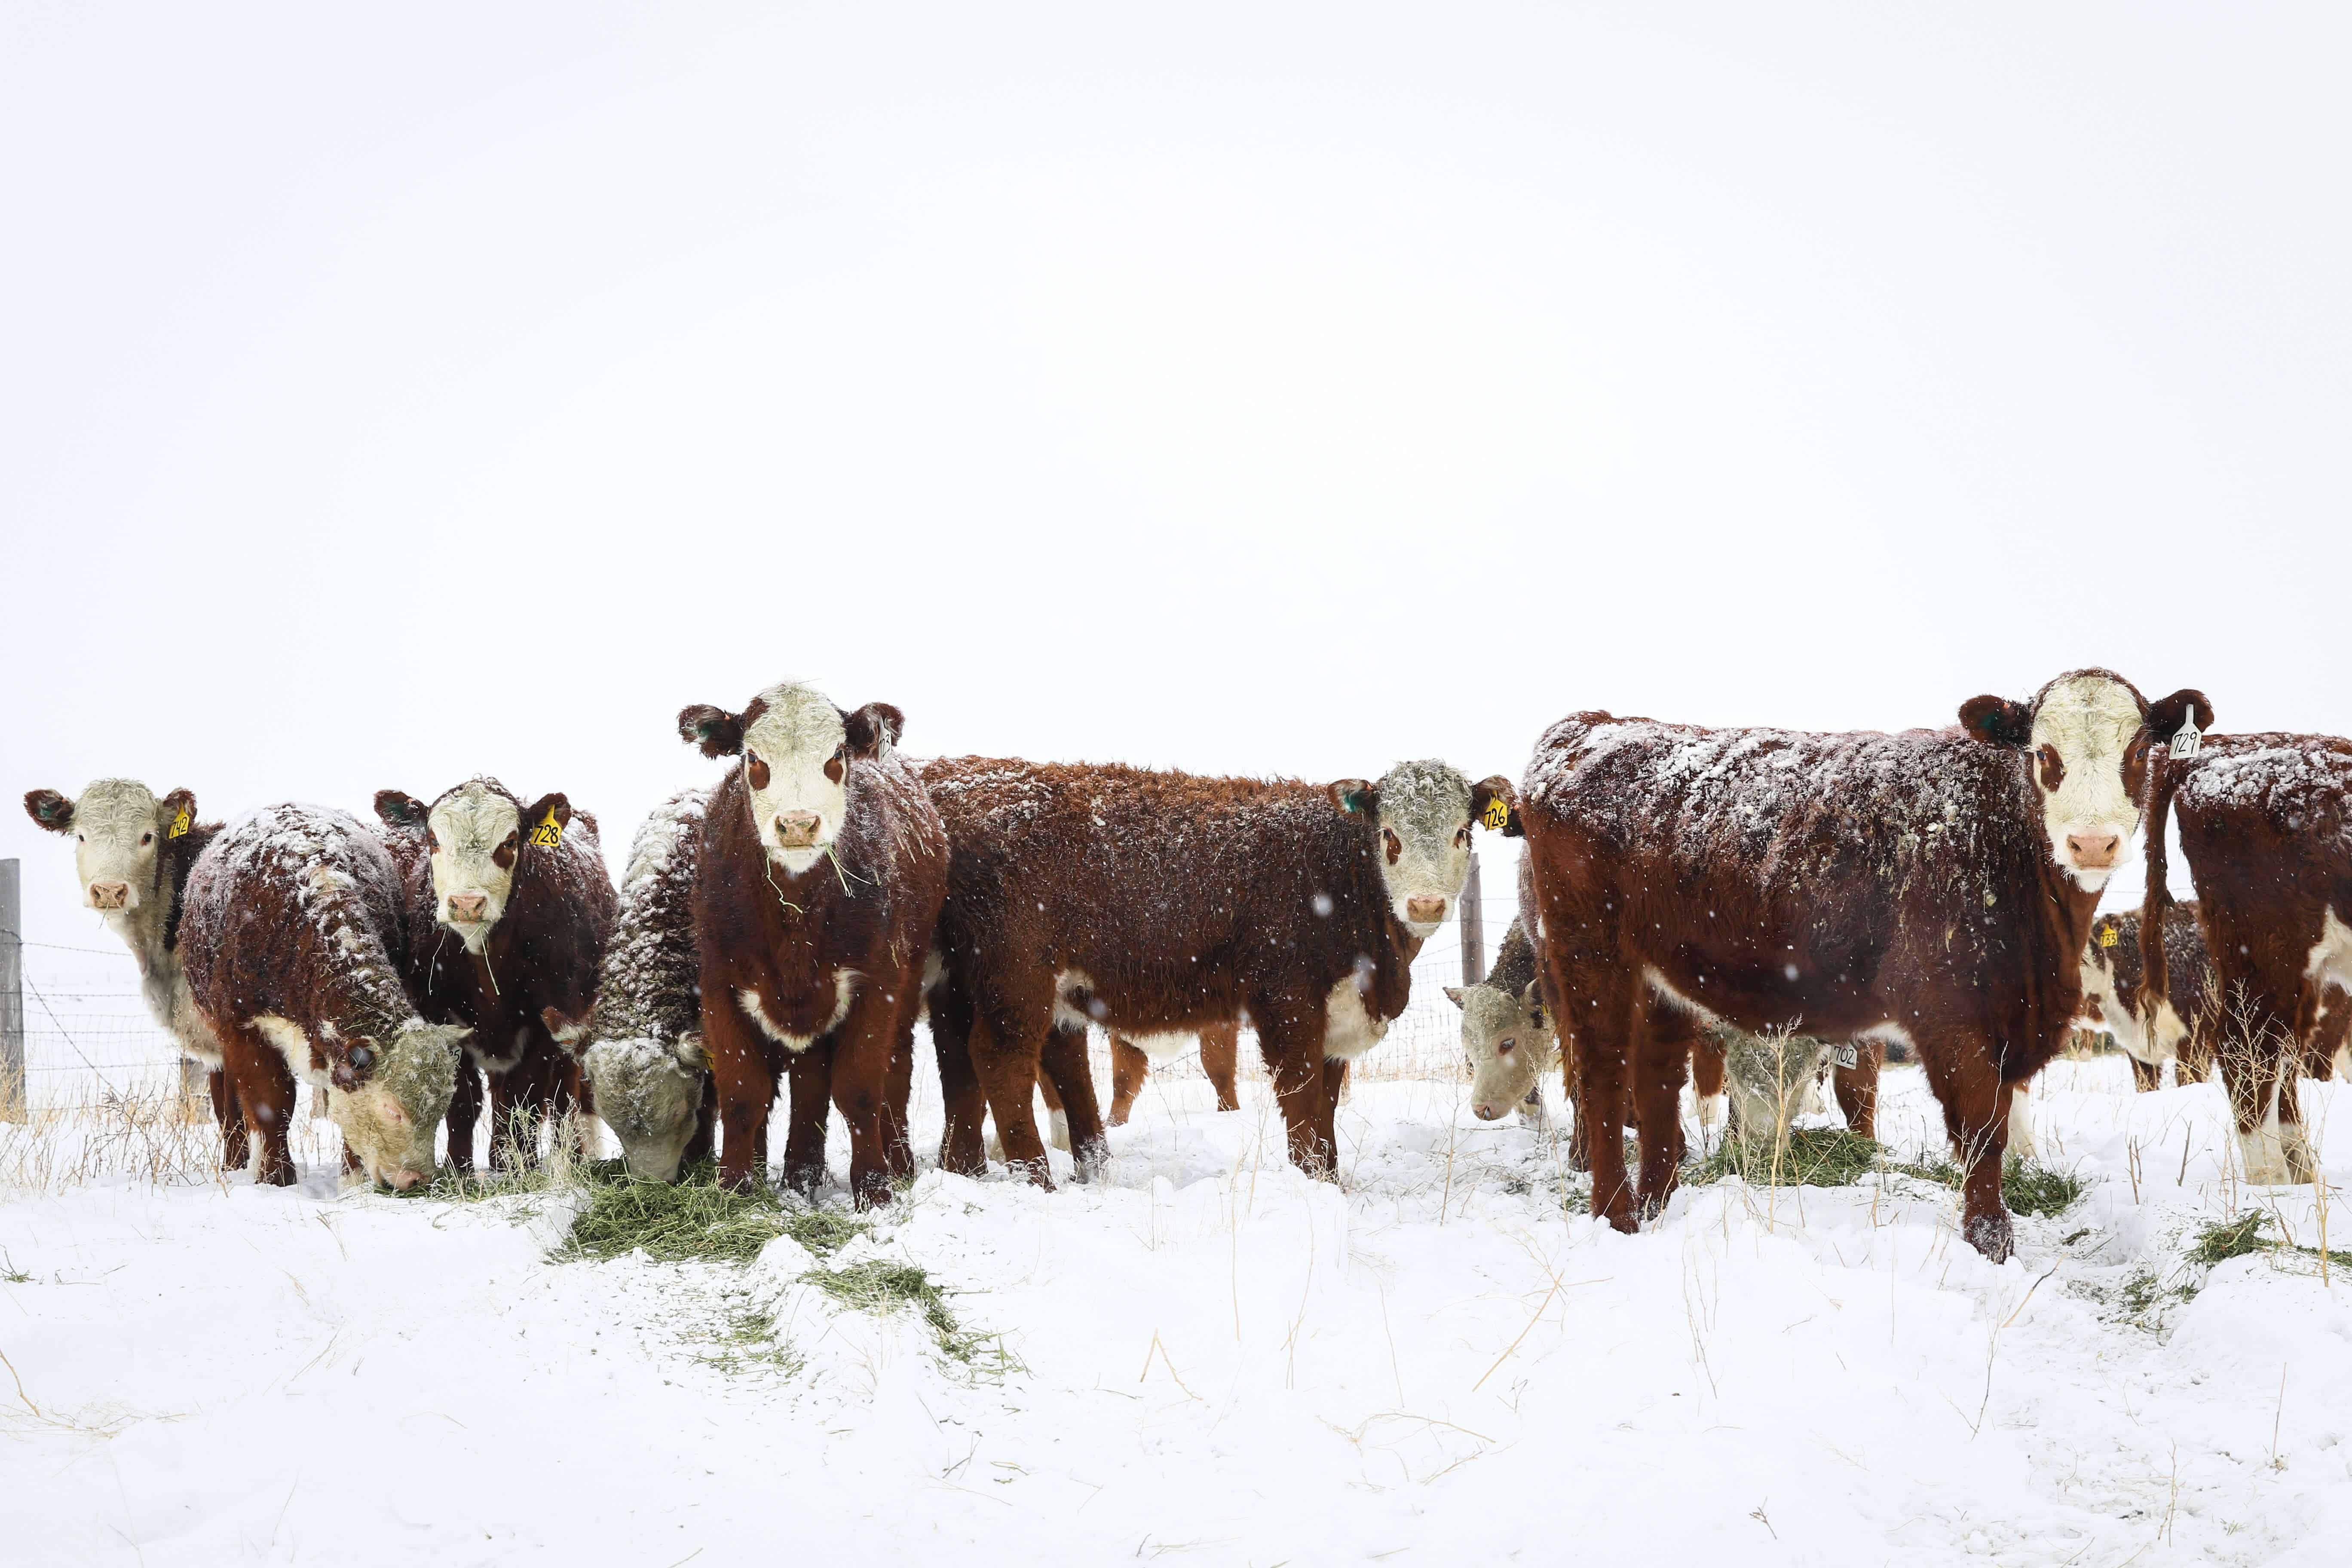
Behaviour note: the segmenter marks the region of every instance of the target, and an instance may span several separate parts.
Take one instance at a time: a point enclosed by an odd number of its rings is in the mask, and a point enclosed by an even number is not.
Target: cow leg
[[[1632,1069],[1632,1038],[1640,1001],[1633,978],[1595,964],[1590,972],[1559,975],[1555,990],[1569,1002],[1562,1021],[1563,1031],[1574,1026],[1580,1080],[1576,1104],[1587,1166],[1592,1180],[1591,1212],[1623,1234],[1638,1230],[1633,1192],[1624,1166],[1622,1138]]]
[[[1727,1103],[1725,1055],[1718,1039],[1702,1029],[1692,1033],[1690,1054],[1692,1081],[1702,1141],[1726,1120]]]
[[[2144,1061],[2136,1056],[2129,1058],[2136,1092],[2144,1093],[2156,1090],[2161,1088],[2162,1064]]]
[[[887,1205],[891,1200],[889,1108],[892,1063],[898,1042],[900,1009],[892,994],[869,983],[860,989],[843,1021],[824,1047],[829,1054],[831,1100],[843,1115],[850,1137],[850,1186],[854,1204],[859,1207]],[[802,1119],[799,1066],[793,1068],[793,1138],[798,1141]],[[788,1148],[788,1173],[794,1164]]]
[[[1675,1188],[1685,1147],[1680,1115],[1681,1094],[1698,1029],[1691,1013],[1646,997],[1636,1018],[1632,1090],[1641,1161],[1638,1193],[1639,1211],[1645,1219],[1662,1213]]]
[[[1046,1109],[1049,1131],[1045,1139],[1049,1146],[1068,1152],[1071,1149],[1067,1113],[1062,1097],[1048,1066],[1055,1048],[1055,1043],[1064,1032],[1057,1026],[1047,1036],[1047,1043],[1041,1052],[1037,1089]]]
[[[1087,1032],[1082,1029],[1056,1029],[1050,1035],[1041,1060],[1044,1077],[1041,1086],[1047,1089],[1049,1100],[1059,1100],[1055,1129],[1074,1158],[1076,1181],[1089,1184],[1102,1172],[1108,1159],[1108,1144],[1091,1077]]]
[[[224,1067],[210,1068],[207,1077],[208,1092],[223,1145],[221,1169],[226,1172],[242,1171],[250,1161],[250,1145],[244,1113]]]
[[[940,1157],[940,1169],[976,1178],[987,1173],[984,1134],[987,1102],[969,1049],[973,1012],[966,996],[944,984],[930,991],[928,999],[929,1023],[945,1113]]]
[[[836,1040],[847,1026],[846,1019],[839,1030],[800,1051],[785,1053],[784,1073],[789,1084],[788,1117],[782,1171],[783,1186],[813,1201],[827,1178],[826,1148],[829,1116],[835,1092]]]
[[[911,1179],[915,1171],[910,1137],[910,1109],[913,1060],[912,1030],[918,1005],[911,1003],[902,1006],[893,1041],[884,1107],[886,1151],[890,1177],[894,1182]],[[904,976],[896,994],[911,998],[919,994],[919,976]]]
[[[290,1154],[289,1130],[296,1104],[296,1082],[283,1055],[248,1024],[215,1031],[223,1047],[224,1068],[238,1099],[247,1128],[259,1138],[258,1158],[254,1162],[255,1184],[290,1186],[298,1177]]]
[[[1149,1079],[1150,1059],[1146,1053],[1115,1034],[1111,1038],[1113,1074],[1113,1097],[1108,1117],[1109,1126],[1124,1126],[1129,1119],[1132,1106]],[[1205,1060],[1205,1036],[1203,1046]]]
[[[520,1152],[518,1096],[522,1064],[519,1062],[515,1068],[504,1071],[490,1069],[486,1071],[490,1142],[488,1163],[492,1173],[503,1173],[514,1167]]]
[[[1982,1037],[1918,1040],[1918,1053],[1944,1116],[1948,1134],[1963,1173],[1963,1233],[1967,1240],[1992,1263],[2004,1262],[2013,1251],[2013,1222],[2004,1205],[2000,1183],[2015,1086],[2003,1084],[1993,1063],[1998,1054]]]
[[[1200,1032],[1200,1058],[1202,1068],[1214,1089],[1219,1112],[1239,1110],[1237,1089],[1239,1023],[1228,1022],[1208,1026]]]
[[[970,1037],[971,1059],[995,1121],[1008,1166],[1040,1186],[1052,1190],[1051,1170],[1035,1124],[1034,1107],[1041,1051],[1051,1028],[1049,999],[1045,1005],[984,1003],[976,1007]]]
[[[470,1056],[461,1051],[456,1068],[452,1098],[446,1117],[448,1161],[453,1172],[460,1176],[470,1176],[476,1169],[475,1131],[483,1103],[480,1074]]]
[[[2231,1108],[2244,1179],[2253,1185],[2292,1184],[2312,1180],[2310,1154],[2300,1119],[2292,1062],[2300,1037],[2294,1029],[2304,994],[2303,977],[2287,973],[2267,975],[2257,973],[2231,976],[2222,994],[2231,998],[2217,1062]]]
[[[1833,1093],[1850,1131],[1875,1142],[1875,1113],[1885,1052],[1884,1042],[1874,1037],[1855,1041],[1856,1061],[1853,1067],[1837,1067],[1833,1072]]]
[[[719,1107],[715,1079],[705,1074],[695,1131],[688,1140],[681,1157],[681,1173],[699,1162],[712,1159],[716,1147]]]
[[[719,1182],[723,1185],[750,1192],[765,1180],[766,1128],[777,1088],[777,1076],[765,1046],[731,996],[706,994],[703,1006],[704,1047],[717,1091],[719,1119],[724,1133],[719,1151]]]
[[[1273,1077],[1277,1105],[1285,1121],[1289,1157],[1300,1170],[1328,1180],[1336,1176],[1336,1148],[1328,1136],[1324,1059],[1328,1021],[1320,1003],[1288,1005],[1253,1003],[1250,1015],[1257,1021],[1261,1049]]]
[[[1336,1110],[1343,1097],[1351,1064],[1349,1059],[1327,1058],[1322,1063],[1323,1094],[1318,1126],[1318,1136],[1322,1144],[1332,1152],[1336,1168]]]

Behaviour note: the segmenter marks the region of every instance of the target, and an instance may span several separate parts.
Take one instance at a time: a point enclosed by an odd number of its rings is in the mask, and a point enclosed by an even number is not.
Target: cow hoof
[[[1083,1145],[1074,1152],[1074,1179],[1080,1184],[1090,1184],[1101,1177],[1108,1167],[1109,1155],[1107,1142],[1097,1141]]]
[[[1967,1220],[1964,1233],[1969,1244],[1990,1261],[1998,1264],[2007,1262],[2014,1251],[2013,1221],[2004,1207],[1989,1214],[1972,1216]]]
[[[1042,1157],[1033,1161],[1008,1161],[1008,1168],[1015,1175],[1024,1176],[1034,1185],[1049,1192],[1055,1190],[1048,1162]]]

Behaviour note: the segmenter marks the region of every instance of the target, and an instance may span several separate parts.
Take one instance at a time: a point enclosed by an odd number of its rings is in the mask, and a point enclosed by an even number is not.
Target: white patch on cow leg
[[[2275,1089],[2264,1107],[2263,1116],[2252,1131],[2237,1132],[2244,1179],[2251,1185],[2270,1186],[2298,1184],[2294,1156],[2288,1152],[2287,1140],[2280,1123]],[[2309,1150],[2300,1128],[2292,1130],[2297,1142],[2304,1143],[2299,1154],[2306,1173],[2309,1168]],[[2300,1181],[2310,1180],[2307,1173]]]
[[[1699,1125],[1703,1132],[1711,1132],[1724,1122],[1728,1114],[1729,1095],[1727,1091],[1696,1098],[1696,1113]]]
[[[2018,1084],[2013,1090],[2008,1127],[2007,1152],[2021,1160],[2038,1159],[2038,1148],[2032,1127],[2029,1084]]]
[[[2352,989],[2352,928],[2337,916],[2333,908],[2324,911],[2322,934],[2310,951],[2305,973],[2324,984],[2329,984]]]
[[[1049,1142],[1053,1148],[1066,1152],[1072,1152],[1072,1145],[1070,1140],[1068,1117],[1066,1110],[1054,1110],[1049,1113]]]
[[[2316,1167],[2316,1161],[2304,1124],[2298,1122],[2282,1125],[2280,1131],[2281,1151],[2289,1184],[2308,1184],[2314,1183]]]

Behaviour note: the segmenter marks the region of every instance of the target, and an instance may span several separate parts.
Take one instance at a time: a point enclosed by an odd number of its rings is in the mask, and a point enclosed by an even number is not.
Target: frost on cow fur
[[[590,1026],[585,1060],[600,1115],[619,1138],[629,1170],[642,1179],[671,1181],[695,1127],[708,1074],[699,1042],[698,965],[693,929],[691,896],[709,791],[698,788],[682,791],[656,809],[639,829],[623,879],[620,910]]]
[[[191,873],[184,928],[192,989],[210,1018],[224,1028],[284,1019],[262,1033],[286,1053],[295,1075],[326,1091],[329,1112],[369,1174],[382,1181],[428,1177],[435,1166],[435,1135],[452,1093],[461,1027],[429,1025],[419,1016],[400,977],[402,891],[397,870],[378,834],[342,812],[290,804],[265,808],[229,825]],[[363,1069],[353,1068],[349,1053],[362,1043],[370,1045],[375,1058]]]

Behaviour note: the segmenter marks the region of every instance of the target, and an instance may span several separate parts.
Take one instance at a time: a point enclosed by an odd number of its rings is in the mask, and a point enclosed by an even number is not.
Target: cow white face
[[[627,1171],[637,1180],[663,1183],[676,1181],[686,1148],[695,1133],[709,1071],[698,1040],[691,1038],[674,1042],[637,1037],[596,1042],[585,1052],[585,1067],[594,1092],[597,1112],[619,1140]]]
[[[1345,809],[1360,809],[1369,804],[1377,826],[1381,870],[1394,916],[1420,939],[1430,937],[1452,911],[1468,875],[1475,811],[1473,788],[1461,773],[1442,762],[1423,761],[1398,764],[1371,787],[1349,780],[1333,787]]]
[[[846,784],[849,738],[844,717],[829,700],[804,687],[781,686],[763,693],[743,727],[743,764],[754,826],[772,861],[795,877],[821,859],[841,830],[847,805]]]
[[[386,1047],[371,1040],[353,1041],[350,1053],[355,1064],[368,1051],[366,1077],[352,1081],[329,1083],[328,1110],[369,1178],[401,1191],[431,1180],[436,1169],[436,1134],[452,1098],[461,1047],[471,1031],[463,1026],[437,1026],[416,1022],[402,1029]]]
[[[428,817],[430,865],[437,923],[460,935],[469,952],[479,952],[505,910],[511,893],[524,828],[522,809],[509,796],[477,781],[455,789],[435,805]]]
[[[2086,891],[2101,890],[2120,863],[2125,848],[2139,826],[2141,813],[2127,774],[2138,775],[2145,765],[2146,721],[2139,699],[2128,687],[2108,676],[2086,675],[2064,679],[2046,690],[2034,714],[2030,741],[2033,777],[2042,797],[2045,834],[2054,859]]]
[[[168,903],[168,891],[160,891],[159,861],[167,840],[188,833],[194,822],[194,800],[188,791],[179,790],[159,801],[142,783],[111,778],[90,783],[78,800],[69,801],[54,791],[36,790],[25,797],[29,816],[43,827],[74,837],[78,877],[86,906],[113,916],[128,916],[153,903]]]
[[[1485,1121],[1502,1118],[1527,1100],[1543,1070],[1556,1060],[1557,1038],[1533,984],[1517,995],[1496,985],[1484,984],[1446,988],[1446,994],[1463,1011],[1462,1037],[1465,1059],[1474,1075],[1470,1099],[1474,1113]]]

